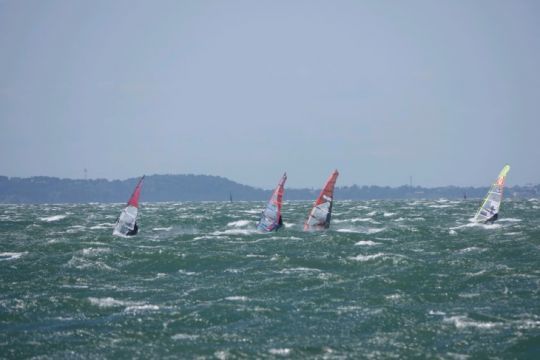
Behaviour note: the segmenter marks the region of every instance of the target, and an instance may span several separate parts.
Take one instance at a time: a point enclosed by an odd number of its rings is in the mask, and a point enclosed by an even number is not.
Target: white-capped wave
[[[99,270],[112,271],[118,271],[118,270],[100,261],[87,259],[88,258],[82,258],[75,256],[73,256],[66,265],[69,267],[73,267],[79,269],[83,269],[94,268]]]
[[[73,225],[75,226],[70,226],[66,231],[66,232],[71,234],[81,232],[85,230],[86,228],[85,226],[79,225]]]
[[[446,315],[446,313],[441,311],[437,311],[431,310],[427,313],[430,315],[437,315],[442,316]]]
[[[203,240],[208,240],[225,239],[229,239],[229,237],[228,236],[220,235],[209,234],[209,235],[200,236],[193,238],[194,241]]]
[[[67,217],[67,215],[53,215],[55,216],[43,217],[39,218],[39,220],[47,222],[53,222],[61,220]]]
[[[480,271],[473,273],[468,272],[464,274],[470,277],[474,277],[482,275],[486,273],[486,270],[480,270]]]
[[[252,222],[248,220],[239,220],[237,221],[229,222],[227,225],[227,226],[232,227],[245,227],[247,226]]]
[[[261,209],[250,209],[252,210],[247,210],[243,211],[244,213],[251,214],[261,214]]]
[[[175,216],[179,219],[198,220],[212,219],[210,218],[212,217],[205,215],[187,213],[189,214],[179,215]]]
[[[354,257],[349,257],[349,259],[357,261],[365,262],[370,260],[379,258],[387,255],[383,253],[376,253],[378,254],[368,255],[362,255],[360,254]]]
[[[506,218],[504,217],[500,219],[499,218],[498,222],[521,222],[522,220],[518,218]]]
[[[376,224],[378,224],[380,223],[376,221],[369,217],[365,218],[355,218],[349,219],[331,220],[335,223],[343,223],[347,222],[351,223],[364,222],[368,222]]]
[[[372,209],[368,206],[362,205],[358,205],[353,207],[350,209],[357,210],[367,210]]]
[[[19,258],[22,256],[27,254],[27,252],[23,252],[19,253],[15,252],[4,252],[0,253],[0,261],[9,260],[14,260]]]
[[[245,271],[242,269],[230,268],[228,268],[224,270],[224,272],[236,274],[237,273],[241,273]]]
[[[172,226],[168,227],[158,227],[151,229],[154,231],[168,231],[172,230]]]
[[[461,316],[457,315],[459,316],[444,317],[442,322],[450,323],[454,324],[455,327],[459,329],[468,328],[487,329],[491,329],[501,325],[501,323],[491,322],[479,321],[473,320],[465,316]]]
[[[130,236],[125,235],[117,231],[116,230],[115,228],[113,231],[113,235],[119,237],[126,238],[130,238]]]
[[[226,360],[230,358],[230,352],[227,350],[222,350],[214,352],[214,356],[219,360]]]
[[[360,231],[351,229],[338,229],[335,231],[339,232],[344,233],[361,233]]]
[[[480,296],[480,294],[478,293],[459,293],[458,296],[462,298],[472,298]]]
[[[502,226],[504,226],[499,223],[495,223],[493,224],[480,224],[483,229],[489,230],[498,229],[502,228]]]
[[[505,235],[510,236],[521,235],[524,233],[520,232],[507,232]]]
[[[459,225],[454,227],[448,228],[451,230],[457,230],[465,228],[475,227],[481,225],[481,224],[474,222],[471,221],[471,222],[461,225]]]
[[[269,350],[269,353],[273,355],[287,356],[291,353],[291,349],[287,348],[277,348],[275,349],[273,348]]]
[[[382,260],[386,260],[391,259],[394,263],[406,257],[402,255],[383,253],[375,253],[377,254],[365,255],[360,254],[354,257],[349,257],[350,260],[358,261],[360,262],[364,262],[372,260],[381,258]]]
[[[200,335],[178,333],[172,336],[171,335],[171,339],[176,340],[195,340],[200,337],[198,336]]]
[[[378,243],[374,242],[370,240],[361,240],[363,241],[359,241],[354,245],[365,246],[372,246],[380,244]]]
[[[540,327],[540,321],[536,320],[525,319],[523,320],[518,320],[517,323],[519,329],[539,329]]]
[[[195,272],[191,272],[181,269],[177,271],[179,272],[178,273],[189,276],[197,275],[197,273]]]
[[[321,270],[314,268],[300,267],[296,267],[298,268],[286,268],[279,271],[279,273],[285,274],[289,274],[301,272],[318,272],[316,273],[322,272]]]
[[[491,224],[486,224],[475,222],[470,219],[471,221],[469,223],[450,228],[450,230],[456,230],[466,228],[476,227],[481,228],[488,230],[498,229],[502,227],[502,225],[497,223]]]
[[[249,299],[248,297],[244,296],[228,296],[230,297],[226,297],[225,300],[232,301],[248,301]]]
[[[111,297],[101,298],[89,297],[88,299],[91,304],[97,306],[101,308],[106,308],[126,306],[135,306],[141,305],[145,304],[142,302],[138,302],[118,300]]]
[[[343,229],[339,229],[335,230],[338,232],[347,233],[352,233],[371,234],[375,234],[383,231],[387,228],[341,228]]]
[[[82,254],[86,256],[91,256],[104,253],[108,253],[110,252],[110,248],[86,248],[82,250]]]
[[[213,235],[249,235],[258,233],[258,230],[254,229],[228,229],[230,230],[220,231],[216,231],[210,234]]]
[[[471,246],[473,247],[468,247],[460,250],[457,252],[461,253],[476,252],[482,252],[487,250],[484,248],[479,248],[475,246]]]
[[[149,311],[155,311],[159,310],[159,306],[155,305],[148,304],[144,304],[142,305],[135,305],[126,307],[124,310],[125,313],[129,313],[136,314]]]
[[[95,225],[89,228],[93,230],[106,229],[110,229],[115,225],[112,223],[102,223]]]

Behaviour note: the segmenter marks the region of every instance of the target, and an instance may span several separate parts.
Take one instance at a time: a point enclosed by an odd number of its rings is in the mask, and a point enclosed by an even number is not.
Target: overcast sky
[[[341,172],[338,185],[403,185],[413,176],[414,185],[483,185],[491,183],[506,162],[512,166],[508,179],[510,185],[540,183],[540,1],[377,1],[154,1],[0,0],[0,175],[27,177],[37,175],[83,178],[86,167],[90,178],[122,179],[147,174],[217,174],[245,184],[267,188],[274,187],[284,170],[288,172],[290,187],[320,187],[335,167]]]

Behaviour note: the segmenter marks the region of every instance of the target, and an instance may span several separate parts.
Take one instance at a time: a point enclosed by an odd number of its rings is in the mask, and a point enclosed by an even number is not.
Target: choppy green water
[[[123,205],[0,205],[0,358],[44,357],[49,358],[239,358],[289,357],[350,358],[426,357],[459,358],[464,356],[506,358],[539,358],[540,346],[540,201],[505,201],[500,220],[494,226],[472,225],[468,223],[479,201],[440,201],[404,201],[336,202],[330,231],[306,234],[300,229],[311,203],[295,201],[284,206],[285,229],[275,234],[257,234],[254,226],[264,203],[158,203],[142,205],[139,236],[131,238],[112,237],[112,225]]]

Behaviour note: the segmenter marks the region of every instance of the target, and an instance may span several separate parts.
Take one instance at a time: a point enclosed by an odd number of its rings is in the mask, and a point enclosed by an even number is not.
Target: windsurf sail
[[[336,181],[339,174],[336,169],[330,176],[310,212],[304,226],[304,230],[320,230],[329,228],[331,217],[333,201],[333,194]]]
[[[282,177],[274,191],[266,207],[262,213],[257,228],[259,230],[268,232],[276,230],[276,231],[283,225],[281,210],[282,206],[282,202],[284,191],[284,185],[287,179],[286,173],[284,173]]]
[[[139,180],[126,206],[123,210],[118,218],[113,231],[113,235],[121,235],[125,236],[134,235],[138,232],[138,227],[136,221],[138,213],[139,203],[139,199],[142,187],[144,176],[142,176]]]
[[[510,169],[510,165],[505,165],[501,171],[496,181],[492,184],[490,189],[487,194],[481,206],[474,217],[474,221],[483,223],[497,221],[500,206],[502,201],[503,194],[503,190],[505,182],[506,176]]]

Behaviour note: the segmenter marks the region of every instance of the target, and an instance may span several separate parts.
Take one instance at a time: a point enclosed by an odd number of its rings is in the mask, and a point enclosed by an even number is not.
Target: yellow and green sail
[[[510,165],[505,165],[501,171],[496,181],[492,184],[490,189],[487,194],[481,206],[477,212],[474,218],[475,222],[491,222],[497,219],[503,195],[503,191],[506,177],[510,169]]]

